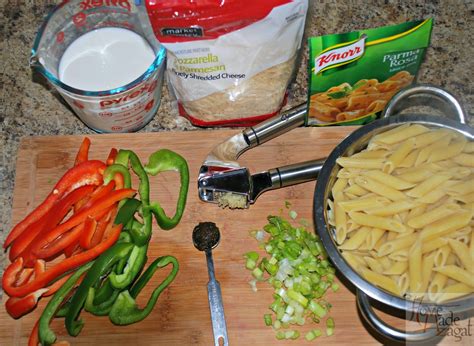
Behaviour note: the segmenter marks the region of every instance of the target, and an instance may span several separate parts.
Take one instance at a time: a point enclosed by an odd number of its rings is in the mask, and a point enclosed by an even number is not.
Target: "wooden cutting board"
[[[78,338],[67,336],[62,319],[55,320],[52,325],[60,340],[67,340],[73,345],[212,345],[213,339],[206,287],[208,279],[205,255],[194,248],[191,238],[193,227],[202,221],[214,221],[221,230],[221,242],[213,252],[216,274],[221,285],[229,338],[232,345],[310,344],[304,339],[304,332],[319,325],[307,322],[299,341],[276,341],[273,330],[264,325],[263,317],[272,301],[272,289],[265,283],[258,283],[258,292],[254,293],[247,282],[252,278],[245,267],[244,253],[258,249],[257,242],[248,231],[261,228],[269,214],[288,214],[284,201],[289,201],[299,217],[312,221],[312,201],[315,182],[310,182],[287,188],[264,193],[248,210],[222,210],[215,205],[201,202],[197,194],[197,175],[203,160],[214,146],[237,132],[236,130],[203,131],[187,132],[92,135],[91,158],[105,160],[111,147],[134,150],[145,163],[150,154],[160,148],[170,148],[187,158],[191,176],[187,207],[181,223],[172,231],[162,231],[155,225],[149,256],[150,261],[161,255],[175,255],[180,263],[180,272],[170,287],[163,293],[153,311],[143,322],[123,327],[114,326],[106,317],[95,317],[83,311],[82,316],[86,324]],[[58,137],[29,137],[22,140],[18,154],[12,220],[15,224],[44,199],[59,178],[73,163],[76,153],[83,136],[62,136]],[[244,154],[240,160],[241,164],[256,172],[291,163],[325,157],[355,127],[331,127],[327,128],[299,128]],[[327,298],[333,306],[331,313],[336,323],[335,336],[319,338],[319,342],[329,344],[378,344],[385,341],[376,337],[362,322],[356,308],[354,288],[345,283],[337,293],[328,293]],[[35,311],[15,321],[5,312],[3,303],[0,312],[0,345],[25,345],[31,330],[46,302],[44,298]],[[167,211],[173,212],[179,184],[177,173],[167,173],[152,179],[151,199],[160,201]],[[386,321],[402,328],[406,325],[404,320],[379,312]],[[143,304],[164,272],[149,283],[140,300]],[[446,337],[442,342],[455,343],[454,337]]]

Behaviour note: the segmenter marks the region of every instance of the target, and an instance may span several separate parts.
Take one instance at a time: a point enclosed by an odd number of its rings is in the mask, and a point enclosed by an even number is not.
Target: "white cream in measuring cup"
[[[53,84],[82,121],[97,132],[130,132],[138,130],[151,120],[156,113],[160,103],[165,55],[165,50],[156,40],[146,15],[146,10],[132,1],[122,0],[120,1],[96,1],[85,7],[85,1],[68,1],[58,6],[49,17],[39,32],[32,53],[31,64]]]
[[[129,30],[121,28],[109,27],[94,30],[85,34],[74,41],[67,48],[61,58],[59,65],[59,77],[60,81],[77,89],[95,91],[110,90],[132,82],[145,72],[155,59],[155,53],[147,41],[137,34]]]

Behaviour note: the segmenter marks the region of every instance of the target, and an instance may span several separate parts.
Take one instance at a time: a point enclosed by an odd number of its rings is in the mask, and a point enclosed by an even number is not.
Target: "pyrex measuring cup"
[[[166,52],[156,39],[151,27],[145,7],[140,1],[128,0],[72,0],[62,2],[48,16],[38,32],[29,64],[47,78],[55,87],[83,122],[97,132],[130,132],[139,130],[151,120],[159,108]],[[104,50],[122,39],[124,31],[145,42],[141,43],[150,47],[154,54],[151,58],[152,63],[131,79],[123,83],[104,90],[83,90],[74,86],[71,82],[66,83],[61,80],[59,71],[61,59],[67,49],[75,40],[97,32],[106,28],[114,30],[114,42],[104,42]],[[128,72],[129,64],[135,63],[133,49],[128,50],[121,46],[124,58],[124,63],[119,65],[120,72]],[[86,70],[93,67],[96,71],[101,67],[84,64],[75,72],[91,72]],[[104,78],[98,74],[96,78]],[[95,54],[101,54],[100,50]]]

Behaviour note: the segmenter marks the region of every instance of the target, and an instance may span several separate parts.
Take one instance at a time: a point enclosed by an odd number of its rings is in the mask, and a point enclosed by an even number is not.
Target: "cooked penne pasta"
[[[350,234],[350,238],[345,240],[339,247],[340,249],[347,250],[354,250],[359,248],[365,241],[365,239],[369,233],[371,229],[368,227],[362,227]]]
[[[460,210],[460,206],[455,203],[447,203],[447,204],[440,206],[437,208],[429,211],[425,213],[408,219],[407,222],[408,226],[415,228],[422,228],[431,223],[440,219],[442,219]]]
[[[421,271],[422,283],[419,289],[419,293],[425,294],[426,291],[427,293],[428,286],[433,272],[434,262],[434,258],[435,254],[432,254],[428,256],[423,256],[422,261]]]
[[[374,249],[374,248],[377,243],[383,236],[385,232],[385,230],[380,229],[376,228],[372,228],[368,234],[365,240],[367,249],[370,250]]]
[[[408,125],[409,126],[402,125],[392,130],[387,131],[381,134],[374,136],[373,141],[374,143],[378,143],[391,144],[399,143],[409,138],[429,131],[429,128],[418,124]]]
[[[405,199],[407,198],[404,193],[386,185],[382,183],[380,183],[373,179],[368,178],[364,176],[359,177],[355,178],[355,182],[360,186],[365,189],[394,201]]]
[[[448,242],[448,240],[443,238],[435,238],[434,240],[428,241],[423,242],[422,247],[422,253],[425,254],[437,249],[447,244]]]
[[[462,153],[457,156],[453,157],[452,160],[456,163],[462,166],[470,167],[474,167],[474,154],[468,154]]]
[[[409,200],[401,200],[403,201],[398,201],[391,203],[390,204],[364,210],[367,214],[381,216],[388,216],[398,214],[398,213],[412,209],[416,204],[416,203],[408,201]]]
[[[449,256],[451,251],[449,246],[447,245],[445,245],[441,247],[435,252],[434,259],[434,264],[436,267],[440,267],[446,265]]]
[[[415,161],[415,166],[418,166],[423,163],[428,161],[428,158],[431,156],[432,152],[441,150],[446,147],[447,147],[449,143],[451,140],[450,136],[445,136],[447,137],[443,137],[435,142],[421,149],[417,158]]]
[[[402,296],[406,294],[410,286],[410,277],[408,273],[406,272],[404,273],[398,277],[397,281],[397,285],[399,289],[400,293]]]
[[[428,287],[428,297],[430,301],[437,301],[437,298],[442,291],[446,284],[448,280],[447,276],[441,273],[437,272],[435,272],[435,274]]]
[[[442,291],[438,293],[436,300],[437,303],[441,303],[464,296],[470,293],[474,292],[474,288],[463,283],[458,283],[447,286],[442,290]]]
[[[344,190],[344,193],[358,197],[366,195],[368,192],[368,191],[364,189],[359,185],[353,184]]]
[[[408,235],[385,242],[379,249],[378,252],[378,256],[385,256],[399,250],[408,248],[409,247],[415,242],[417,237],[413,233]]]
[[[436,267],[433,270],[442,274],[457,281],[461,282],[471,287],[474,287],[474,276],[470,273],[469,272],[454,265],[444,265],[446,266]]]
[[[369,142],[366,149],[349,157],[340,158],[340,169],[337,178],[343,180],[333,186],[335,192],[346,197],[329,205],[328,215],[334,216],[337,208],[344,212],[346,225],[345,240],[339,244],[337,231],[334,235],[346,261],[368,281],[394,294],[405,295],[406,299],[426,298],[433,302],[442,302],[474,293],[474,144],[462,134],[449,129],[434,129],[416,124],[404,124],[373,137]]]
[[[434,222],[428,225],[420,231],[420,236],[423,241],[427,241],[439,237],[441,237],[467,225],[468,225],[472,218],[472,212],[466,211],[459,211],[448,216],[443,219]]]
[[[388,158],[381,170],[387,173],[392,173],[395,168],[399,166],[415,146],[413,138],[409,138],[409,139],[400,144],[396,150]]]
[[[351,157],[368,159],[373,159],[378,158],[376,159],[384,158],[390,154],[390,151],[379,149],[380,150],[368,151],[362,151],[353,155]]]
[[[369,256],[365,256],[364,259],[365,261],[368,265],[370,269],[377,273],[382,274],[384,270],[384,269],[382,265],[378,260],[374,258]]]
[[[461,153],[466,143],[466,139],[464,137],[463,140],[456,141],[452,143],[448,146],[442,150],[433,150],[427,160],[429,162],[436,162],[448,159],[458,155]]]
[[[395,281],[389,277],[386,276],[375,272],[366,268],[360,268],[360,271],[365,278],[369,281],[382,288],[397,295],[401,295],[401,292]]]
[[[407,271],[408,265],[408,261],[396,261],[391,267],[384,270],[383,273],[383,274],[388,275],[400,275]]]
[[[371,215],[364,214],[359,212],[352,211],[348,213],[350,218],[360,225],[378,228],[395,232],[404,232],[407,228],[402,224],[392,219],[388,218]]]
[[[470,254],[467,245],[459,241],[453,239],[449,239],[448,242],[452,250],[456,255],[458,257],[464,268],[466,270],[472,273],[474,273],[474,266],[473,259]]]
[[[373,195],[368,197],[359,199],[351,200],[347,200],[339,202],[340,206],[342,207],[344,211],[348,212],[353,211],[359,211],[376,207],[387,204],[390,202],[387,198],[381,197],[377,195]]]
[[[413,167],[417,158],[419,154],[420,149],[415,149],[406,156],[404,160],[400,163],[398,167],[400,168],[404,168]]]
[[[356,168],[373,169],[382,168],[384,160],[382,158],[376,159],[367,159],[355,158],[341,157],[336,160],[336,163],[345,168]]]
[[[335,196],[339,193],[343,191],[347,185],[347,179],[337,179],[333,186],[331,190],[332,195]],[[343,200],[345,198],[340,198],[340,200]]]
[[[408,182],[398,177],[385,173],[381,171],[373,170],[365,171],[362,174],[375,180],[381,183],[391,187],[397,190],[405,190],[411,188],[416,184]]]
[[[412,189],[406,192],[407,195],[411,197],[417,198],[422,197],[443,183],[451,178],[451,176],[447,174],[438,174],[430,177],[426,180],[422,182]]]
[[[421,288],[423,283],[422,276],[419,274],[422,273],[422,258],[421,243],[418,239],[411,247],[409,251],[408,267],[409,283],[410,292],[413,294],[419,294]]]

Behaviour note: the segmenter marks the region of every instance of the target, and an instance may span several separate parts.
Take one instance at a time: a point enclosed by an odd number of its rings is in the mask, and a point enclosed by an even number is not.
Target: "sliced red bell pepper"
[[[63,252],[66,257],[70,257],[77,251],[81,251],[81,249],[78,243],[74,243],[64,249]]]
[[[40,320],[38,319],[34,326],[34,327],[29,337],[28,342],[28,346],[38,346],[39,344],[39,324]]]
[[[109,213],[99,220],[96,230],[91,240],[91,247],[95,246],[102,241],[103,237],[104,237],[105,231],[109,223],[113,222],[117,213],[118,208],[115,205],[109,212]]]
[[[117,149],[116,148],[112,148],[110,151],[110,152],[106,161],[107,166],[114,164],[116,157],[118,153]]]
[[[12,318],[17,319],[30,312],[35,308],[39,299],[49,288],[41,288],[25,296],[20,298],[16,297],[11,297],[6,301],[5,306],[6,310]]]
[[[42,218],[29,227],[27,227],[28,231],[21,234],[13,243],[10,249],[9,257],[12,262],[24,251],[39,234],[55,227],[69,212],[74,204],[85,197],[87,195],[91,194],[95,187],[92,185],[85,185],[73,191],[60,200],[56,202],[49,212],[45,214]]]
[[[85,219],[89,216],[94,217],[115,203],[123,199],[132,197],[136,192],[132,189],[123,189],[121,190],[112,191],[109,195],[103,197],[98,200],[90,207],[82,210],[60,225],[45,233],[39,234],[37,236],[25,250],[21,255],[25,260],[25,266],[28,267],[34,264],[34,261],[39,258],[50,258],[52,251],[48,251],[46,248],[51,245],[59,237],[63,235],[74,227],[84,222]]]
[[[116,182],[112,181],[107,184],[108,185],[103,185],[96,188],[92,193],[81,200],[75,204],[74,209],[75,213],[83,208],[88,207],[96,200],[110,193],[115,187],[115,183]]]
[[[83,162],[88,161],[88,155],[91,142],[89,138],[85,136],[76,156],[75,163],[75,165],[77,165]]]
[[[24,262],[22,257],[18,258],[6,268],[2,280],[3,290],[11,297],[23,297],[47,285],[59,276],[70,271],[87,262],[97,257],[107,249],[113,245],[118,239],[123,225],[111,225],[110,235],[102,242],[96,246],[90,249],[65,259],[34,278],[35,279],[22,286],[16,286],[15,284],[17,276],[24,268]]]
[[[103,172],[106,166],[102,161],[92,160],[79,164],[68,170],[58,182],[50,193],[42,203],[37,207],[22,221],[16,225],[8,235],[3,246],[5,248],[9,247],[13,241],[27,229],[31,225],[45,215],[50,210],[54,203],[70,192],[84,185],[101,185],[103,182]]]
[[[69,274],[56,281],[50,286],[46,288],[41,288],[25,296],[20,298],[16,297],[9,297],[5,304],[6,309],[10,316],[16,319],[32,311],[36,306],[40,298],[49,296],[53,294],[67,281],[71,274]]]
[[[84,227],[79,239],[79,244],[83,249],[87,249],[91,248],[91,242],[94,234],[97,228],[98,222],[93,218],[89,217],[85,220],[84,225]]]

